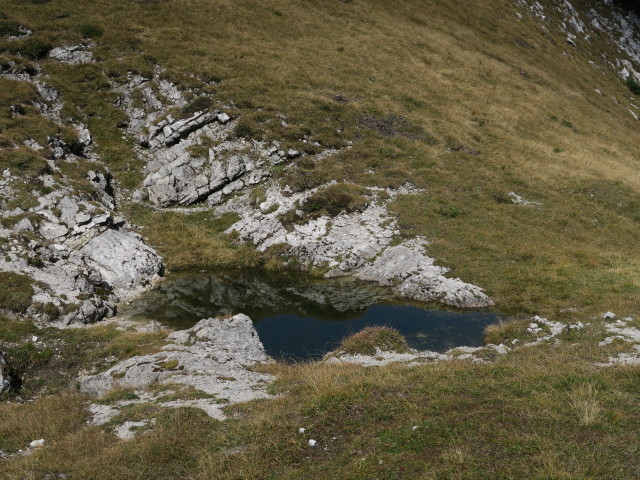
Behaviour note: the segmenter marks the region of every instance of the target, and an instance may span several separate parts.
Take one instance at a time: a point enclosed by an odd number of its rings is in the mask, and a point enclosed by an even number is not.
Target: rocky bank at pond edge
[[[125,406],[134,404],[149,403],[167,407],[193,407],[201,409],[214,418],[225,419],[223,406],[268,397],[267,385],[276,377],[255,371],[255,366],[274,362],[266,354],[250,318],[242,313],[231,317],[203,319],[190,329],[174,332],[168,338],[171,343],[166,345],[157,353],[130,358],[97,375],[79,377],[76,389],[90,396],[108,398],[109,392],[128,389],[127,399],[95,403],[90,406],[94,424],[101,425],[113,420]],[[639,363],[640,341],[640,324],[631,317],[618,321],[610,311],[600,319],[596,318],[590,323],[584,324],[580,322],[567,324],[535,316],[522,332],[523,338],[514,338],[503,344],[478,347],[457,347],[442,353],[412,350],[401,353],[377,349],[374,355],[346,354],[339,349],[326,355],[323,362],[342,364],[346,363],[372,367],[397,363],[410,366],[437,361],[468,360],[478,363],[484,363],[519,348],[527,348],[546,343],[561,345],[574,332],[588,328],[599,332],[615,334],[603,339],[598,346],[603,347],[617,340],[630,343],[635,353],[623,354],[597,366]],[[121,426],[119,436],[130,438],[129,430]]]
[[[28,317],[50,322],[61,327],[73,324],[93,323],[113,314],[118,303],[132,297],[155,282],[164,269],[161,257],[140,236],[132,231],[125,218],[117,215],[114,187],[109,170],[92,151],[93,138],[86,126],[70,124],[60,117],[63,104],[58,92],[44,82],[43,76],[37,72],[14,72],[9,64],[0,75],[8,79],[33,85],[38,93],[34,105],[45,120],[62,128],[73,127],[76,139],[49,136],[44,146],[33,139],[26,139],[23,145],[15,145],[16,150],[26,147],[39,156],[42,167],[36,175],[26,175],[13,168],[5,168],[0,175],[0,271],[23,275],[32,279],[33,295],[31,305],[25,313]],[[76,49],[66,49],[71,55],[82,51]],[[52,55],[60,49],[53,49]]]

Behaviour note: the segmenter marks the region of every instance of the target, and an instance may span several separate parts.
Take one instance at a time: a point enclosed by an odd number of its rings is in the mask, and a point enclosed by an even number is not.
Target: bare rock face
[[[0,394],[1,394],[7,391],[11,388],[11,383],[9,373],[9,369],[6,361],[1,352],[0,353]]]
[[[212,318],[200,321],[193,328],[171,334],[169,338],[173,343],[165,346],[162,352],[131,358],[98,375],[83,377],[77,381],[80,392],[95,396],[100,396],[115,388],[132,388],[140,391],[140,396],[150,401],[155,399],[143,391],[151,384],[179,385],[192,387],[212,397],[187,404],[202,408],[216,418],[223,418],[219,405],[220,401],[234,403],[267,397],[266,385],[272,378],[268,375],[250,371],[244,366],[270,362],[249,317],[241,314],[229,318]],[[174,401],[170,406],[182,406],[188,403]]]
[[[80,45],[75,45],[73,46],[64,46],[55,48],[49,53],[49,57],[60,62],[72,65],[87,63],[90,63],[94,60],[91,53],[86,46]]]
[[[162,273],[163,265],[156,253],[143,242],[142,238],[134,233],[120,230],[109,229],[92,239],[79,251],[84,257],[85,263],[99,272],[103,281],[107,283],[121,299],[128,297],[134,289],[146,285],[152,279]]]

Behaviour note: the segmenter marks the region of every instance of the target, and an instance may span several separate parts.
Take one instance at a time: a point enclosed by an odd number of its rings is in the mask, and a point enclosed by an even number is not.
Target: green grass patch
[[[0,308],[6,309],[15,313],[25,313],[31,304],[31,299],[34,294],[33,281],[30,277],[12,272],[0,272]]]
[[[405,353],[409,350],[405,338],[395,329],[388,327],[368,327],[342,340],[339,346],[335,352],[338,353],[369,355],[374,355],[377,349],[387,352]]]

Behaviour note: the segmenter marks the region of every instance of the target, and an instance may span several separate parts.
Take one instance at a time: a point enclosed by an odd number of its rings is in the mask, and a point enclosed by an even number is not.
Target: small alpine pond
[[[289,360],[315,359],[336,348],[342,339],[369,326],[389,326],[404,334],[411,348],[442,352],[457,346],[481,346],[484,328],[499,319],[494,313],[444,310],[436,306],[397,301],[387,289],[350,278],[316,280],[304,274],[257,271],[173,274],[155,288],[119,310],[123,316],[154,319],[177,329],[189,328],[203,318],[243,313],[250,317],[268,354],[275,358]]]

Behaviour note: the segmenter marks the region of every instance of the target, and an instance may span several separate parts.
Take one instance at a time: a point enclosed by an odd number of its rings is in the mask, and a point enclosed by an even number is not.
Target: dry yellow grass
[[[122,118],[112,110],[110,97],[102,92],[87,102],[86,91],[100,90],[99,74],[108,73],[118,79],[131,69],[150,75],[154,61],[167,69],[167,75],[185,86],[199,85],[189,74],[221,81],[213,88],[221,101],[236,103],[236,111],[258,135],[295,144],[304,134],[326,145],[341,146],[354,139],[353,149],[323,163],[316,173],[319,181],[344,179],[364,185],[397,186],[408,181],[426,189],[426,195],[399,199],[394,206],[405,235],[426,235],[432,242],[431,252],[456,275],[486,288],[504,312],[554,313],[565,307],[582,306],[594,309],[633,308],[638,289],[638,264],[621,262],[611,268],[616,258],[632,257],[637,238],[640,192],[638,124],[627,111],[630,93],[614,72],[604,69],[600,54],[616,59],[615,49],[598,36],[576,49],[567,47],[563,35],[553,27],[547,35],[526,13],[523,22],[515,19],[517,8],[510,0],[453,2],[405,0],[391,3],[381,0],[362,2],[214,0],[174,0],[167,2],[90,2],[61,1],[36,5],[13,0],[9,17],[34,27],[37,36],[56,44],[79,41],[78,25],[98,25],[104,32],[93,49],[99,63],[71,70],[47,64],[52,83],[60,87],[73,115],[86,111],[101,151],[127,186],[136,186],[140,166],[131,160],[130,147],[113,127]],[[240,254],[198,218],[147,223],[151,242],[165,248],[169,265],[182,268],[246,263],[245,249]],[[381,136],[361,125],[362,116],[401,115],[423,139]],[[541,208],[525,208],[503,202],[510,191],[543,203]],[[543,2],[553,26],[561,21],[549,2]],[[59,12],[73,9],[75,16],[49,21]],[[460,146],[481,152],[476,156],[449,150]],[[275,120],[278,112],[288,117],[288,129]],[[347,98],[348,102],[335,102],[335,94]],[[459,212],[455,219],[440,213]]]

